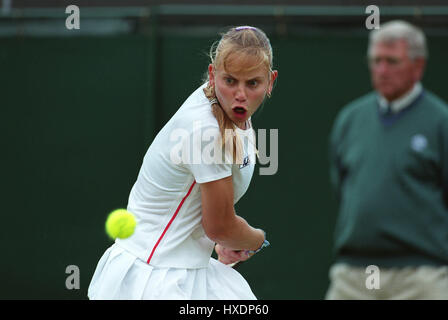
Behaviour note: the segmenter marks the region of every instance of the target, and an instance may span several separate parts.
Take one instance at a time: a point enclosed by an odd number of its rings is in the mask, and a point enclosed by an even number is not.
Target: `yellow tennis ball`
[[[136,225],[136,221],[134,215],[128,211],[124,209],[118,209],[111,212],[107,218],[105,227],[106,229],[106,233],[113,239],[118,238],[123,239],[130,237],[134,232]]]

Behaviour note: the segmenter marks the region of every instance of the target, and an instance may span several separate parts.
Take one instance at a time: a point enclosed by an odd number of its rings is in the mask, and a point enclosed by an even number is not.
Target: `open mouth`
[[[240,115],[245,115],[247,111],[245,108],[241,107],[235,107],[231,110],[235,111],[233,112]]]
[[[233,108],[232,107],[233,114],[235,118],[241,120],[241,121],[245,120],[247,112],[247,110],[243,107],[238,106]]]

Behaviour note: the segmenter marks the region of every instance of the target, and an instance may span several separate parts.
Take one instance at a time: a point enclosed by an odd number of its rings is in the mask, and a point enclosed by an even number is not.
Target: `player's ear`
[[[273,88],[273,86],[278,75],[278,71],[277,70],[273,70],[270,74],[270,79],[271,77],[270,82],[268,92],[271,93]]]
[[[215,79],[214,70],[215,72],[213,64],[209,64],[208,69],[209,79],[209,83],[211,87],[214,87],[215,85]]]

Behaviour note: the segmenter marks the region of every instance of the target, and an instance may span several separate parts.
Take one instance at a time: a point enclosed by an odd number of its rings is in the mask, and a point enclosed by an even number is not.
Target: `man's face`
[[[372,84],[375,89],[384,96],[387,100],[391,101],[400,97],[412,89],[413,85],[421,79],[424,67],[424,58],[410,59],[408,55],[408,44],[404,39],[391,42],[379,42],[374,45],[372,55],[369,62]]]

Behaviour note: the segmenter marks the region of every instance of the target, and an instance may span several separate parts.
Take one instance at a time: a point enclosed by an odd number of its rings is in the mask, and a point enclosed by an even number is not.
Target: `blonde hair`
[[[273,58],[272,48],[269,40],[265,33],[258,28],[249,26],[241,26],[232,28],[222,35],[222,38],[211,46],[209,56],[215,70],[221,68],[227,72],[228,65],[236,59],[238,59],[243,62],[250,58],[252,62],[255,61],[247,71],[251,71],[260,67],[265,67],[268,73],[272,72]],[[242,163],[242,155],[243,149],[234,124],[221,107],[215,95],[214,88],[209,84],[203,91],[212,104],[212,112],[217,120],[220,129],[222,146],[229,145],[233,145],[232,158],[235,163]],[[248,64],[242,63],[238,65],[244,66]],[[233,132],[230,136],[225,132]]]

